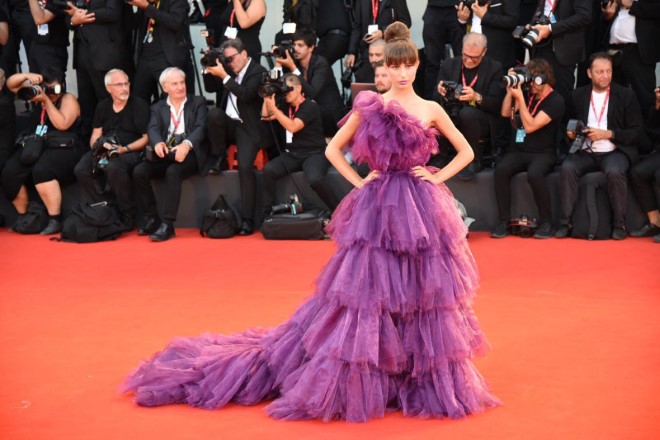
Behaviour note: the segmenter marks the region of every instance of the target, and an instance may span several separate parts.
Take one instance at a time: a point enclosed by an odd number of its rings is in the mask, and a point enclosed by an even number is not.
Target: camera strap
[[[371,2],[372,6],[373,24],[376,24],[379,11],[379,6],[380,0],[372,0]]]
[[[462,77],[462,81],[463,87],[466,87],[467,86],[471,88],[475,85],[478,79],[478,71],[468,86],[465,75],[465,69],[464,65],[462,65],[461,72]]]

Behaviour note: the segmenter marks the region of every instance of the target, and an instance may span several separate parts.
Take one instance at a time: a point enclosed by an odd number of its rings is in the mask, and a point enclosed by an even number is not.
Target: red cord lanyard
[[[553,89],[551,87],[548,92],[540,99],[538,101],[535,106],[533,110],[531,110],[531,105],[533,101],[534,95],[530,96],[529,102],[528,104],[528,108],[530,108],[530,113],[533,118],[536,114],[541,103],[542,102],[552,93]]]
[[[44,124],[45,119],[46,111],[45,107],[42,106],[42,109],[40,119],[40,125],[43,126]]]
[[[173,136],[175,135],[182,118],[184,108],[183,104],[180,110],[176,116],[176,118],[174,113],[170,110],[171,120],[173,127],[171,134]]]
[[[150,18],[147,25],[147,33],[153,34],[154,30],[155,20],[154,18]],[[156,8],[157,9],[158,9],[160,4],[160,0],[158,0],[158,1],[155,6]]]
[[[467,86],[464,71],[464,65],[462,68],[462,79],[463,87],[465,87]],[[475,84],[478,78],[478,73],[477,73],[474,78],[469,85],[470,88],[472,88]]]
[[[604,112],[608,104],[610,92],[610,88],[608,88],[606,94],[606,96],[601,109],[599,116],[597,116],[597,123],[599,128],[600,128],[600,124],[604,114]],[[593,90],[591,96],[590,100],[591,102],[591,107],[594,113],[595,118],[597,114],[593,98]]]
[[[303,95],[302,99],[298,105],[296,106],[295,111],[290,107],[289,108],[289,116],[291,120],[293,120],[299,109],[301,105],[305,100],[304,96]]]
[[[236,12],[235,9],[233,9],[230,16],[230,27],[234,28],[234,21]]]
[[[372,8],[373,20],[373,24],[376,24],[378,14],[379,10],[379,1],[381,0],[372,0]]]

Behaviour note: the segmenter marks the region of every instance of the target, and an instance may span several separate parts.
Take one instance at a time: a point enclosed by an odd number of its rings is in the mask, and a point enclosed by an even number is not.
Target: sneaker
[[[555,238],[566,238],[570,236],[571,230],[571,226],[567,225],[561,225],[558,230],[554,233]]]
[[[617,240],[622,240],[626,238],[627,237],[627,233],[625,229],[623,228],[617,227],[616,229],[615,227],[612,233],[612,239]]]
[[[534,235],[534,238],[541,239],[545,239],[553,237],[552,225],[549,223],[545,222],[541,224],[541,225]]]
[[[503,238],[507,236],[508,234],[507,227],[508,229],[508,221],[500,221],[493,231],[491,233],[491,238]]]
[[[51,218],[48,223],[46,227],[39,233],[42,235],[53,235],[61,232],[62,228],[62,223],[59,221],[53,218]]]

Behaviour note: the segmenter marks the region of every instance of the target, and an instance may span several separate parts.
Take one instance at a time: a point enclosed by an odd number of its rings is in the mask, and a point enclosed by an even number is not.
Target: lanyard
[[[552,16],[557,5],[557,0],[553,1],[554,0],[547,0],[548,4],[549,3],[551,9],[548,15],[548,17]]]
[[[607,91],[606,96],[601,109],[599,116],[597,116],[597,123],[599,127],[604,114],[605,108],[607,107],[609,99],[610,92],[610,88],[608,88]],[[593,90],[591,96],[590,100],[591,102],[591,107],[594,113],[595,118],[597,114],[593,98]]]
[[[172,131],[171,132],[172,135],[176,134],[176,132],[181,121],[183,113],[184,107],[184,105],[182,105],[180,110],[179,111],[175,118],[175,114],[170,110],[171,120],[173,127]]]
[[[293,120],[299,109],[301,105],[305,100],[304,96],[303,95],[301,102],[296,106],[295,111],[290,107],[289,108],[289,116],[291,120]]]
[[[153,34],[154,30],[155,19],[154,18],[150,18],[147,25],[147,32]],[[158,1],[155,6],[157,10],[158,8],[159,10],[160,0],[158,0]]]
[[[44,106],[42,106],[42,109],[40,119],[40,125],[42,125],[43,127],[44,124],[46,112],[46,110]]]
[[[464,66],[462,66],[462,70],[461,75],[462,73],[462,79],[463,87],[465,87],[467,86],[464,71]],[[472,88],[475,84],[478,78],[478,73],[477,73],[469,85],[470,88]]]
[[[536,114],[541,103],[542,102],[552,93],[553,89],[551,87],[548,92],[540,99],[538,101],[535,106],[533,110],[531,110],[531,105],[533,101],[534,95],[530,96],[529,102],[528,104],[528,108],[530,108],[530,113],[533,118]]]
[[[379,10],[379,1],[381,0],[372,0],[372,8],[373,20],[373,24],[376,24],[378,14]]]
[[[235,9],[233,9],[230,16],[230,27],[234,28],[234,22],[236,13]]]

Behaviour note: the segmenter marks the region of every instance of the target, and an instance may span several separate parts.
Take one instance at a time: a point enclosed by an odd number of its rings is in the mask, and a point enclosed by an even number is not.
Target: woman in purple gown
[[[136,403],[147,407],[178,402],[209,409],[220,408],[229,402],[247,405],[274,399],[265,409],[273,418],[291,420],[316,419],[360,422],[383,416],[387,410],[401,410],[405,416],[458,418],[499,404],[470,360],[488,347],[471,307],[478,281],[476,265],[466,241],[466,232],[451,194],[443,183],[473,160],[471,148],[438,104],[423,100],[414,93],[412,86],[418,64],[417,51],[404,24],[396,23],[386,29],[386,58],[393,89],[382,96],[364,91],[355,99],[353,111],[327,148],[326,154],[335,167],[356,187],[341,203],[327,229],[339,248],[318,276],[314,293],[295,312],[289,320],[271,330],[253,329],[229,336],[208,334],[191,338],[178,338],[143,364],[127,379],[123,390],[135,392]],[[459,153],[442,171],[423,167],[437,147],[436,136],[438,131],[449,139]],[[342,148],[350,145],[354,159],[367,162],[373,171],[363,180],[343,158]]]

